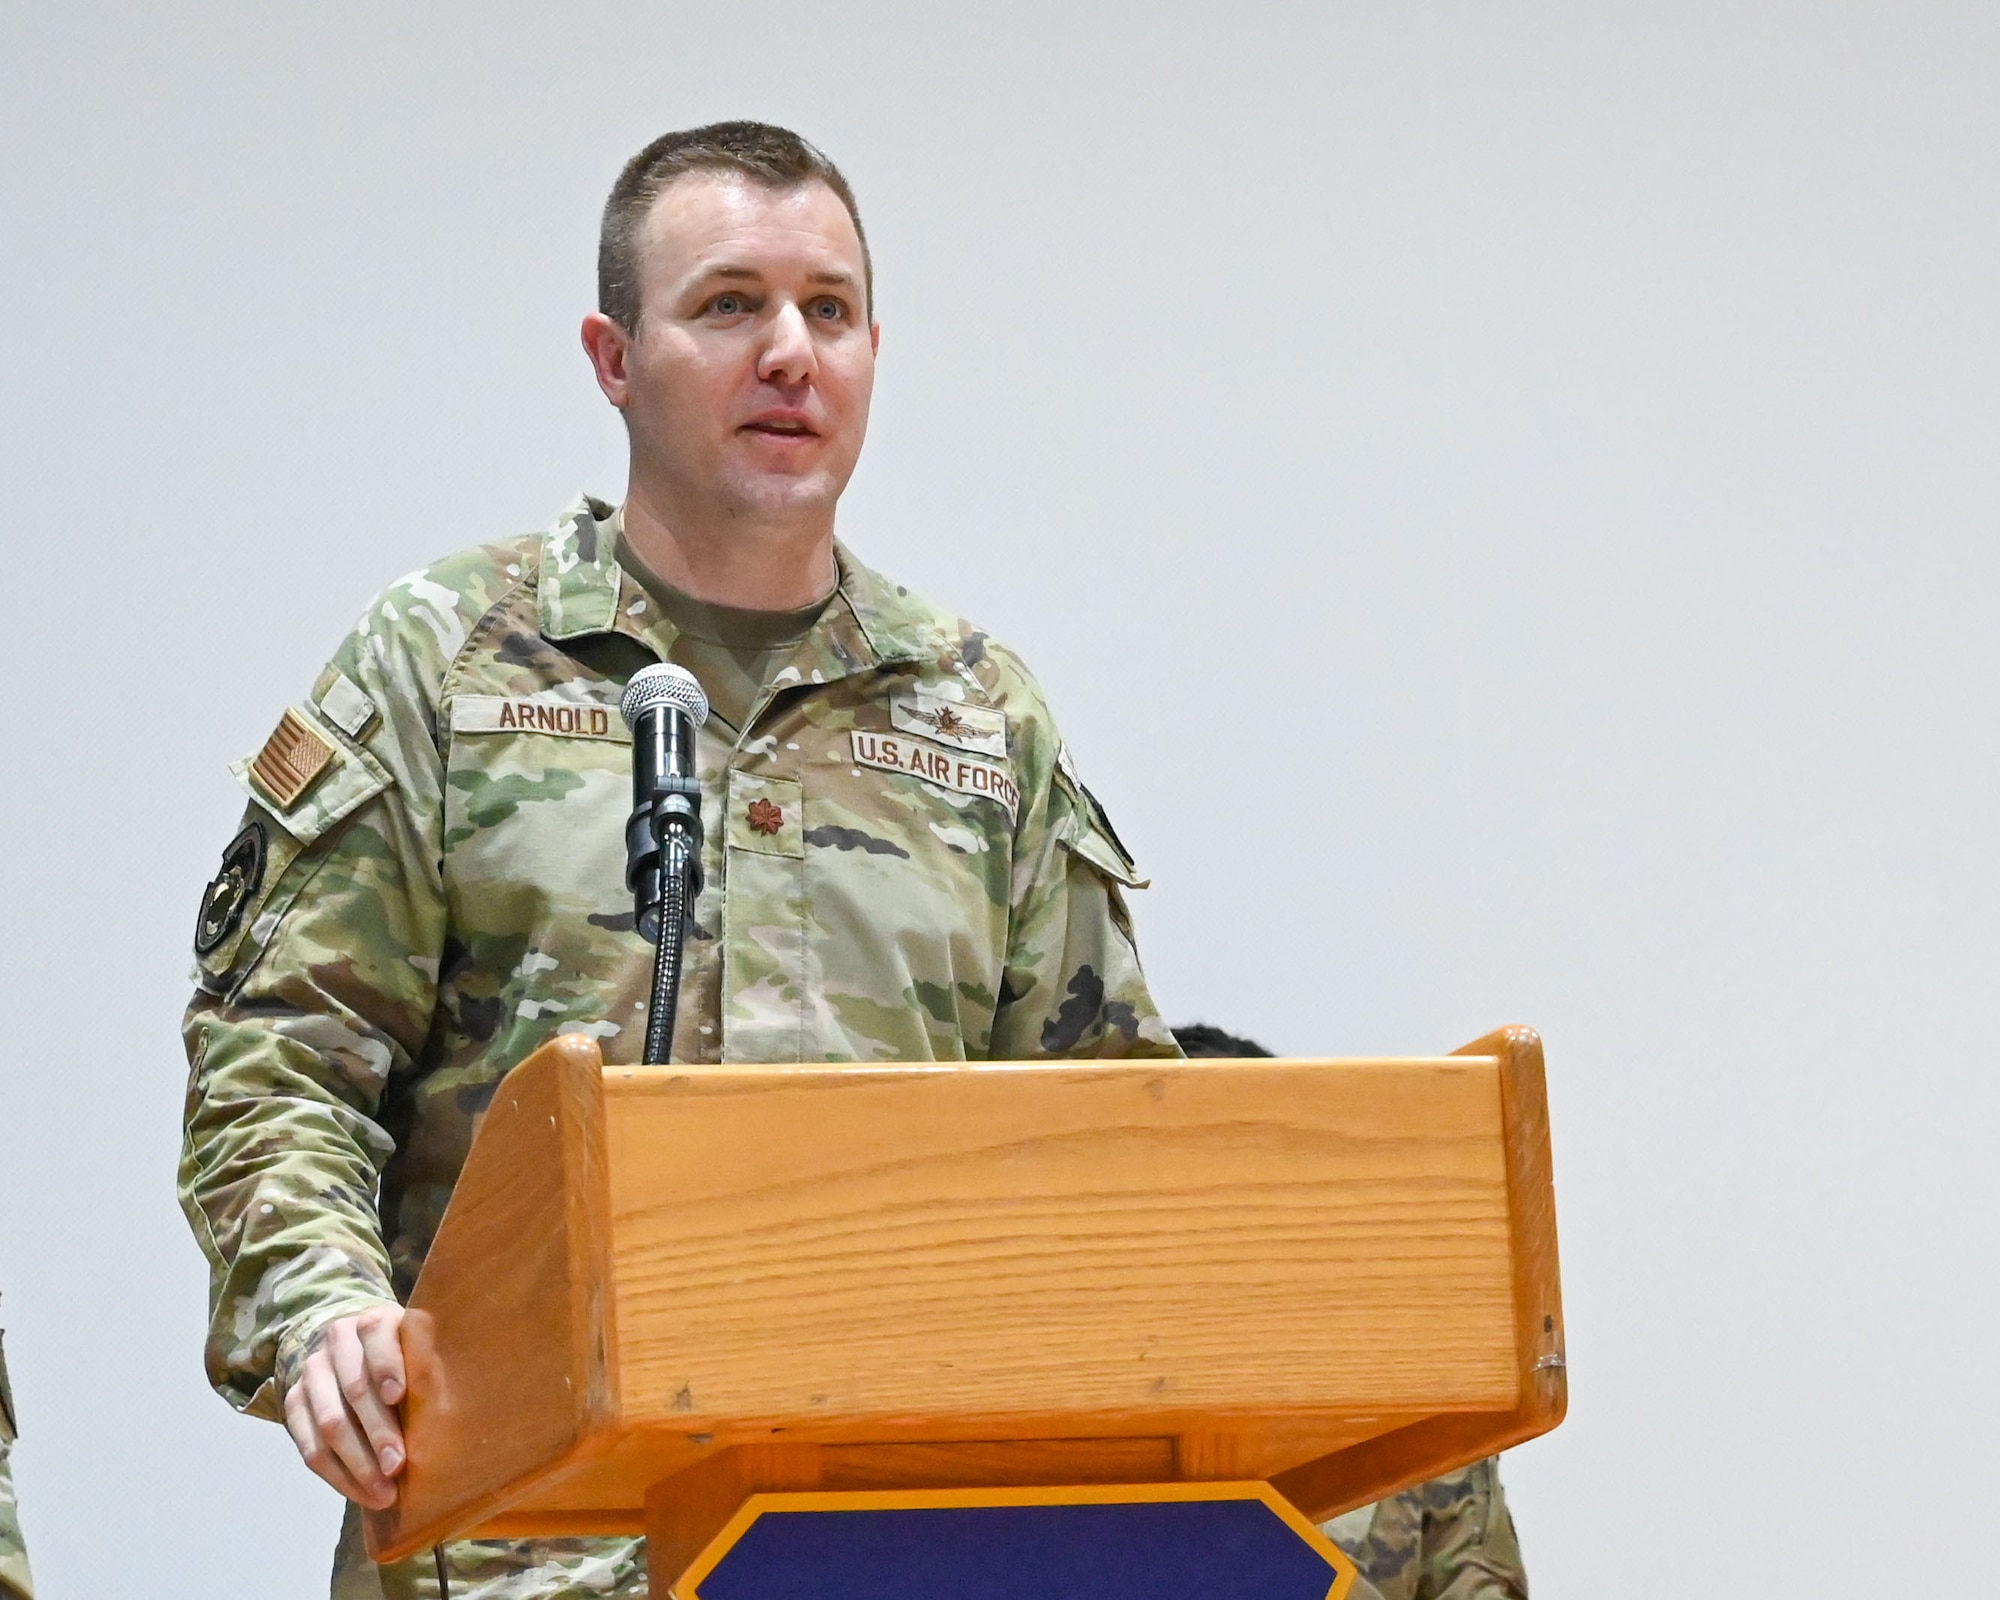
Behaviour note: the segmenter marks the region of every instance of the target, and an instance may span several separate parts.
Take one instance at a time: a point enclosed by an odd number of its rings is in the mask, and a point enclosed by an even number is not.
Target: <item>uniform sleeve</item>
[[[204,898],[197,934],[197,987],[183,1026],[190,1067],[178,1197],[210,1265],[210,1323],[205,1354],[210,1382],[239,1409],[277,1418],[284,1391],[318,1332],[331,1320],[395,1298],[377,1209],[380,1174],[396,1147],[382,1120],[385,1089],[419,1054],[431,1024],[446,919],[441,884],[441,771],[436,716],[452,613],[434,604],[429,628],[410,628],[411,597],[393,588],[367,615],[303,703],[286,712],[291,772],[330,752],[308,788],[288,805],[282,766],[274,794],[266,782],[273,745],[237,772],[252,798],[220,874]]]
[[[1057,1057],[1179,1057],[1180,1053],[1148,992],[1122,891],[1145,885],[1096,803],[1065,769],[1066,762],[1052,764],[1045,792],[1031,808],[1021,836],[1003,984],[990,1051],[996,1061]]]
[[[25,1544],[18,1515],[10,1456],[16,1433],[12,1395],[7,1376],[4,1348],[0,1348],[0,1600],[33,1600],[33,1587]]]
[[[1497,1459],[1491,1458],[1421,1487],[1424,1503],[1421,1576],[1416,1592],[1418,1600],[1527,1600],[1528,1586],[1514,1527],[1499,1476]]]
[[[1348,1600],[1527,1600],[1527,1581],[1495,1460],[1491,1458],[1403,1491],[1323,1525],[1321,1530],[1355,1560],[1361,1572]]]

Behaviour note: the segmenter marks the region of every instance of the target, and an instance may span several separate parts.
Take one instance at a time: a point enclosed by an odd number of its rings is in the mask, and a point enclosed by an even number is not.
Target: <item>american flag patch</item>
[[[333,759],[335,749],[306,722],[296,709],[289,708],[248,768],[251,776],[281,812],[291,809],[316,783]]]

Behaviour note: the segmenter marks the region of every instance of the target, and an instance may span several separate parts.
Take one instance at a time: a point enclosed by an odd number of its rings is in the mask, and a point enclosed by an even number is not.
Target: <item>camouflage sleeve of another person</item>
[[[1051,1057],[1177,1057],[1181,1054],[1157,1012],[1141,970],[1123,890],[1145,885],[1104,814],[1076,777],[1064,749],[1044,714],[1029,728],[1019,760],[1023,813],[1017,839],[1008,952],[990,1048],[991,1060],[1023,1060]],[[994,653],[1026,677],[1025,670],[996,648]]]
[[[17,1434],[12,1395],[5,1362],[4,1348],[0,1348],[0,1600],[33,1600],[33,1588],[26,1549],[18,1515],[11,1463],[11,1450]]]
[[[1490,1458],[1412,1490],[1423,1502],[1422,1575],[1418,1593],[1422,1600],[1527,1600],[1528,1586],[1516,1533],[1500,1479],[1498,1458]]]
[[[1326,1524],[1323,1530],[1355,1559],[1362,1573],[1353,1595],[1371,1600],[1526,1600],[1528,1586],[1515,1531],[1500,1482],[1497,1459],[1490,1458],[1419,1485]]]
[[[260,756],[236,769],[253,797],[218,878],[205,895],[197,938],[197,988],[184,1022],[190,1069],[178,1195],[211,1269],[207,1374],[237,1408],[275,1419],[299,1364],[327,1322],[395,1298],[377,1210],[378,1179],[395,1146],[378,1118],[386,1083],[419,1052],[432,1021],[445,919],[440,874],[441,762],[435,718],[443,679],[480,600],[442,568],[405,578],[379,598]],[[296,776],[314,767],[308,788],[285,804]]]

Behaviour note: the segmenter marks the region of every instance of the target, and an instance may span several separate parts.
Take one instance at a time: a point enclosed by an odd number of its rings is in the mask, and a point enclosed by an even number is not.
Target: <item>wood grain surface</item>
[[[544,1047],[502,1080],[486,1116],[497,1137],[476,1138],[410,1304],[402,1333],[411,1390],[402,1410],[409,1455],[396,1506],[367,1516],[367,1541],[378,1559],[393,1559],[425,1548],[493,1509],[524,1497],[538,1479],[615,1441],[608,1430],[616,1415],[615,1351],[608,1344],[609,1238],[600,1055],[594,1040],[571,1034]]]
[[[1518,1026],[1499,1030],[1464,1048],[1464,1054],[1493,1058],[1499,1069],[1510,1218],[1514,1336],[1518,1399],[1503,1410],[1446,1413],[1424,1418],[1275,1475],[1273,1485],[1312,1519],[1322,1520],[1546,1432],[1561,1423],[1567,1408],[1566,1354],[1560,1293],[1551,1147],[1542,1043],[1534,1030]]]
[[[625,1415],[702,1424],[761,1421],[795,1428],[825,1419],[1285,1409],[1512,1406],[1518,1383],[1498,1067],[1489,1057],[1396,1063],[1218,1062],[956,1067],[622,1068],[607,1076],[613,1260]]]
[[[633,1530],[674,1518],[667,1481],[706,1495],[683,1518],[689,1540],[728,1496],[799,1485],[804,1461],[826,1489],[1267,1478],[1314,1517],[1555,1424],[1562,1409],[1561,1329],[1539,1040],[1517,1028],[1450,1056],[1417,1060],[649,1067],[596,1069],[588,1040],[562,1040],[508,1077],[480,1134],[413,1302],[436,1318],[411,1416],[411,1491],[370,1533],[391,1554],[475,1525],[488,1535]]]

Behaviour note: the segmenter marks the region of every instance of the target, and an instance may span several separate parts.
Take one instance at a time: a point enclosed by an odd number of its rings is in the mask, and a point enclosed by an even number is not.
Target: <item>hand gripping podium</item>
[[[950,1565],[991,1573],[1009,1519],[1039,1507],[1038,1559],[1117,1560],[1095,1594],[1147,1593],[1147,1559],[1197,1564],[1219,1548],[1254,1566],[1255,1523],[1329,1557],[1301,1586],[1176,1584],[1173,1593],[1341,1596],[1350,1580],[1311,1523],[1553,1428],[1566,1409],[1564,1353],[1541,1042],[1530,1029],[1510,1027],[1446,1057],[1406,1060],[1281,1060],[605,1067],[591,1038],[558,1037],[505,1078],[478,1133],[405,1318],[408,1462],[396,1506],[368,1517],[369,1549],[386,1562],[452,1538],[646,1532],[656,1600],[863,1594],[896,1600],[896,1562],[927,1568],[910,1583],[965,1600],[985,1592]],[[857,1559],[836,1535],[869,1510],[871,1577],[787,1586],[785,1563]],[[1024,1567],[1012,1592],[1051,1593]]]

